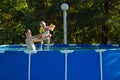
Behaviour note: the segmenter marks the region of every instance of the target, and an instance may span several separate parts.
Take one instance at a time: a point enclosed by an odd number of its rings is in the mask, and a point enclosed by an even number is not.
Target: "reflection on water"
[[[115,50],[119,50],[118,49],[120,50],[120,49],[119,47],[112,47],[104,46],[100,46],[90,45],[92,46],[88,45],[90,46],[84,45],[60,45],[62,44],[56,45],[57,44],[53,45],[49,44],[50,45],[41,44],[40,45],[36,45],[36,49],[39,50],[90,50],[103,49]],[[14,45],[4,45],[2,46],[1,44],[0,49],[1,50],[5,50],[16,51],[27,50],[26,46],[24,45],[25,46],[17,45],[18,46]],[[113,55],[109,55],[109,57],[111,56]]]

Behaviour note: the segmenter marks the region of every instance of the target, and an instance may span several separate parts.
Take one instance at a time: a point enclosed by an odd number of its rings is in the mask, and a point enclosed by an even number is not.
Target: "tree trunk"
[[[101,36],[101,44],[107,44],[108,40],[108,35],[107,37],[108,31],[108,26],[106,25],[102,25],[102,29]]]
[[[108,35],[107,37],[108,31],[108,26],[104,24],[103,23],[102,27],[101,40],[101,44],[107,44],[108,40]],[[109,12],[108,12],[111,5],[108,3],[111,1],[107,0],[106,0],[103,5],[104,11],[106,14],[109,14]],[[106,16],[107,16],[108,15],[106,15]]]

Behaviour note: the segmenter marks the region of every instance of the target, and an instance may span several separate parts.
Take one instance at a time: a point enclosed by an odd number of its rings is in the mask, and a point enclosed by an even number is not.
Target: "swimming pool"
[[[27,51],[27,50],[25,45],[1,45],[0,48],[0,80],[119,80],[120,78],[120,45],[102,45],[96,44],[98,45],[84,44],[86,45],[78,44],[66,44],[68,45],[60,44],[52,44],[48,46],[49,45],[42,45],[42,51],[41,49],[41,45],[37,44],[36,43],[37,50],[35,54],[27,54],[31,52]],[[48,48],[49,46],[49,50]]]

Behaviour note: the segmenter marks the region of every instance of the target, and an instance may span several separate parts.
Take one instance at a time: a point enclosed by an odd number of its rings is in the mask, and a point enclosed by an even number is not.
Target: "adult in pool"
[[[38,42],[46,39],[52,36],[51,35],[51,34],[48,35],[40,34],[32,36],[32,33],[30,29],[27,29],[25,32],[26,39],[25,40],[26,45],[28,50],[33,51],[37,50],[36,49],[34,42]]]

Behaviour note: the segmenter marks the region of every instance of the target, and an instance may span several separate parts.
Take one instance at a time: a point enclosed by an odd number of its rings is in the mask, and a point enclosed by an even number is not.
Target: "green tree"
[[[25,1],[26,0],[14,0],[16,1],[12,0],[1,0],[0,7],[0,15],[1,13],[0,20],[0,25],[2,29],[1,31],[0,38],[1,38],[0,41],[1,44],[14,44],[23,43],[23,39],[22,39],[23,37],[23,33],[25,28],[25,24],[24,26],[21,20],[22,19],[24,18],[24,13],[26,9],[27,11],[28,7]]]
[[[90,44],[95,43],[99,43],[106,44],[113,36],[118,38],[119,33],[114,31],[115,29],[115,28],[111,22],[114,22],[114,26],[117,22],[117,28],[120,26],[118,17],[119,13],[120,3],[120,1],[116,0],[117,1],[111,0],[83,0],[79,1],[68,1],[69,5],[71,5],[71,6],[68,13],[69,13],[68,16],[69,24],[68,22],[69,28],[68,26],[69,30],[69,33],[68,31],[69,37],[69,43],[76,43],[74,42],[79,43],[92,43]],[[110,18],[114,16],[115,20],[114,21]],[[112,36],[111,37],[111,33],[116,34]],[[112,39],[113,43],[117,42],[114,40],[114,41]],[[112,13],[116,13],[117,15],[117,16],[115,15]],[[116,16],[116,19],[115,17]]]
[[[59,0],[61,1],[55,0],[8,0],[1,0],[0,7],[0,30],[1,34],[0,35],[0,44],[17,44],[24,43],[24,38],[25,40],[24,33],[24,32],[26,28],[30,28],[32,30],[33,34],[34,35],[39,33],[39,21],[42,20],[43,20],[49,25],[52,23],[56,25],[55,31],[50,33],[52,33],[51,43],[57,43],[55,44],[63,43],[63,12],[61,9],[61,4],[64,2],[68,3],[69,7],[68,11],[66,12],[68,13],[67,17],[67,21],[68,43],[74,43],[87,44],[100,43],[105,44],[110,42],[111,43],[119,43],[120,41],[120,33],[119,35],[120,29],[120,13],[119,15],[120,7],[120,1],[118,0]]]

